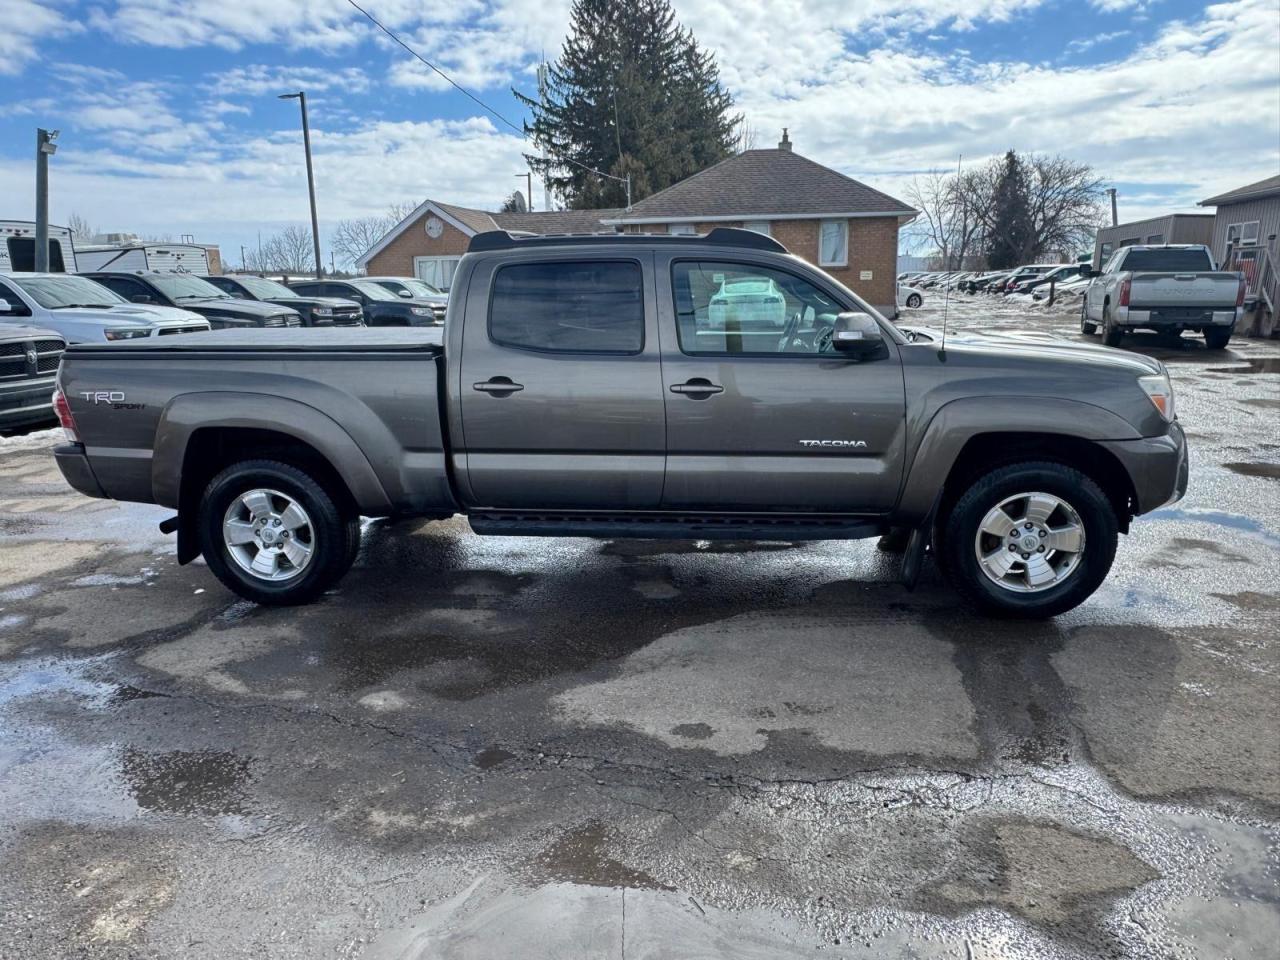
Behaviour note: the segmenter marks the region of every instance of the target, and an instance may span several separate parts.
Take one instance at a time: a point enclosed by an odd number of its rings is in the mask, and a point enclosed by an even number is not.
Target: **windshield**
[[[71,275],[55,277],[11,277],[10,281],[20,287],[45,309],[60,309],[74,307],[112,307],[129,302],[104,286],[88,278]]]
[[[428,297],[439,296],[440,292],[428,284],[422,281],[413,279],[405,279],[400,281],[410,292],[414,297]]]
[[[354,288],[372,300],[395,301],[402,299],[396,294],[376,282],[364,280],[349,281]]]
[[[1127,254],[1123,263],[1123,269],[1127,271],[1183,271],[1192,272],[1213,270],[1213,264],[1207,252],[1202,249],[1166,249],[1132,250]]]
[[[240,284],[255,296],[263,299],[298,298],[298,293],[278,282],[258,277],[247,276],[235,278]]]
[[[194,299],[231,299],[231,296],[204,280],[194,276],[179,274],[155,274],[148,277],[151,283],[166,296],[175,301]]]

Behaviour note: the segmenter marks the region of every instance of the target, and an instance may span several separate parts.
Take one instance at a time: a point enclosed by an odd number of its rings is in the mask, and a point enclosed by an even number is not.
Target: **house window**
[[[696,235],[696,228],[694,224],[671,224],[667,226],[669,235]]]
[[[1227,231],[1227,240],[1230,245],[1250,245],[1257,244],[1260,231],[1259,220],[1239,223],[1229,224]]]
[[[820,222],[819,231],[819,266],[848,266],[848,223],[844,220],[825,220]]]
[[[750,221],[744,221],[742,225],[743,229],[759,233],[770,237],[770,223],[766,220],[752,220]]]
[[[450,289],[457,266],[461,258],[457,256],[447,256],[443,257],[414,257],[414,270],[417,277],[439,290],[446,291]]]
[[[1126,247],[1141,244],[1141,237],[1122,238],[1119,242],[1119,247]]]
[[[1164,243],[1164,238],[1163,233],[1147,236],[1146,243],[1150,245],[1159,245]]]

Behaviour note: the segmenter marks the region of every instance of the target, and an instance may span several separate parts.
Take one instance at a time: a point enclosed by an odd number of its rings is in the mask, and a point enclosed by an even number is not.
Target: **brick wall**
[[[425,232],[425,221],[430,214],[425,214],[409,226],[385,248],[372,258],[366,266],[368,275],[399,276],[415,276],[414,257],[423,256],[459,256],[466,252],[470,237],[446,222],[440,238],[432,238]]]
[[[875,306],[888,309],[892,315],[895,302],[895,279],[897,270],[898,222],[894,217],[854,218],[848,220],[849,228],[848,266],[820,268]],[[820,220],[772,220],[770,224],[771,235],[791,252],[812,264],[818,265]],[[626,225],[625,232],[667,233],[668,224],[651,225]],[[696,233],[706,233],[717,227],[742,227],[740,222],[702,223],[695,224]],[[860,280],[862,271],[872,271],[871,280]]]

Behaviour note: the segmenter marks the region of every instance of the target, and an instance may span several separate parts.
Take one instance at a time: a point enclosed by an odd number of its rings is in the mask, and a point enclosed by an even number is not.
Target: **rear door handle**
[[[504,376],[496,376],[487,381],[473,383],[473,390],[484,392],[500,397],[504,397],[524,389],[522,384],[514,382],[509,378]]]
[[[715,384],[704,378],[693,378],[683,384],[674,384],[669,387],[671,392],[688,396],[692,399],[707,399],[713,395],[722,393],[724,389],[721,385]]]

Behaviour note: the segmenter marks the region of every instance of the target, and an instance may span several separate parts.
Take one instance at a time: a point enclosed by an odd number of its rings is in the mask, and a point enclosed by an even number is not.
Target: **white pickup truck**
[[[1125,333],[1145,329],[1178,337],[1185,329],[1203,333],[1208,349],[1225,349],[1242,312],[1246,284],[1242,274],[1216,271],[1210,250],[1204,245],[1132,245],[1117,250],[1100,271],[1093,271],[1082,305],[1081,328],[1084,334],[1093,335],[1101,324],[1104,344],[1117,347]]]

